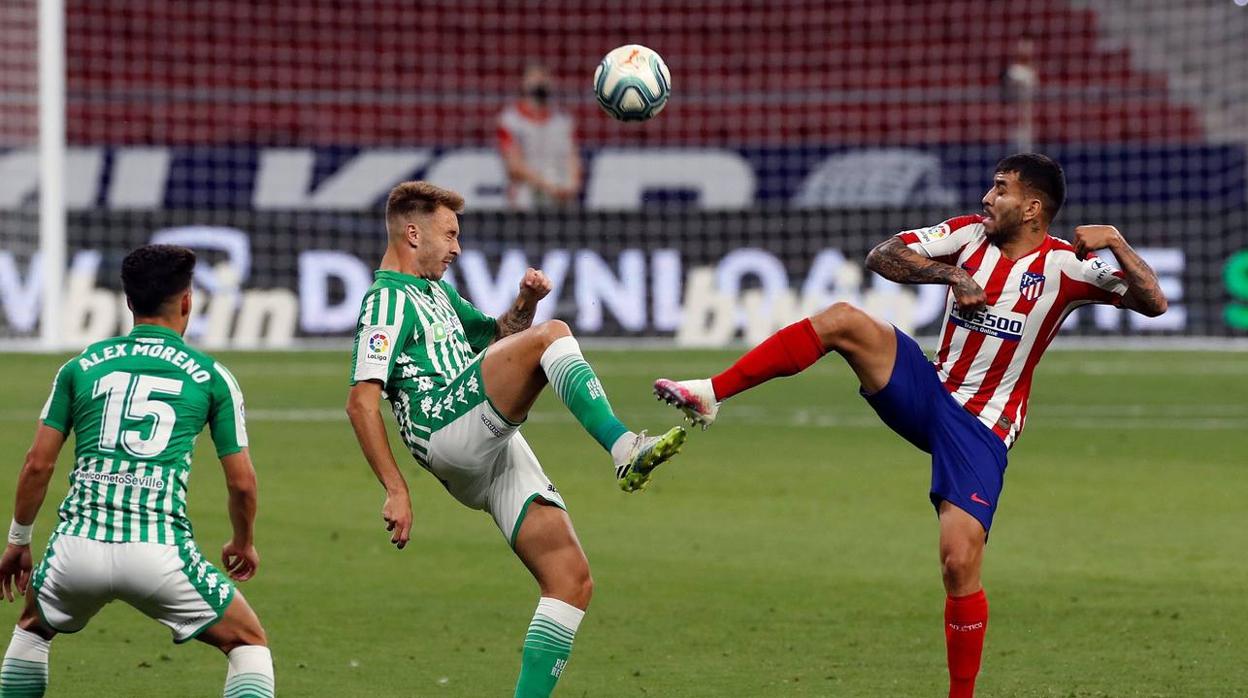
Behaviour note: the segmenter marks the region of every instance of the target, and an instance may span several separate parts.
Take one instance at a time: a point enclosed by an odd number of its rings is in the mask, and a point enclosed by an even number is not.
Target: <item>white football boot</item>
[[[692,423],[700,425],[704,431],[715,422],[720,403],[716,400],[710,379],[702,379],[682,381],[675,381],[668,379],[657,379],[654,384],[654,393],[660,399],[681,409]]]

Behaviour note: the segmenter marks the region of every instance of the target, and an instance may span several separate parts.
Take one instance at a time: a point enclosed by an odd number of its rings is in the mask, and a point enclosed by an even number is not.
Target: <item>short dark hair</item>
[[[135,315],[142,317],[153,317],[161,314],[162,306],[174,296],[182,293],[190,287],[196,260],[195,252],[182,246],[158,244],[142,246],[130,252],[123,260],[121,275],[124,292]]]
[[[433,213],[440,207],[444,206],[457,213],[463,212],[464,198],[456,192],[424,181],[410,181],[398,184],[391,191],[387,199],[385,216],[388,227],[398,219],[418,213],[427,215]]]
[[[995,173],[1017,173],[1019,181],[1040,198],[1046,214],[1047,221],[1051,222],[1056,216],[1064,202],[1066,193],[1066,184],[1063,170],[1057,162],[1043,154],[1035,153],[1022,153],[1009,156],[996,163]]]

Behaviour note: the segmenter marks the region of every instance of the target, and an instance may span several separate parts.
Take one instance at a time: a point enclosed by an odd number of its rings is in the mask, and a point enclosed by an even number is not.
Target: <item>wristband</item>
[[[14,519],[11,524],[8,536],[8,542],[13,545],[24,546],[29,545],[32,539],[33,523],[29,525],[24,525],[20,524]]]

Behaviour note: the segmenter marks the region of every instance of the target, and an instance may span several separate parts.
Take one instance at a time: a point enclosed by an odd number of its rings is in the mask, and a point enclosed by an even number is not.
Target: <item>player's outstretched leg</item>
[[[988,604],[981,582],[982,557],[985,545],[985,533],[982,524],[971,515],[947,501],[942,501],[939,508],[940,526],[940,551],[943,579],[947,594],[944,617],[948,668],[950,679],[949,698],[971,698],[980,668],[988,615]]]
[[[26,588],[27,599],[23,613],[14,629],[12,638],[0,667],[0,698],[36,698],[44,695],[48,684],[48,662],[51,640],[56,633],[44,625],[38,617],[35,589]]]
[[[684,429],[678,426],[658,437],[630,431],[615,414],[599,380],[586,360],[566,323],[555,319],[502,339],[487,349],[481,368],[486,392],[492,403],[507,419],[517,422],[523,421],[545,385],[549,383],[582,427],[612,456],[621,489],[629,492],[643,489],[649,482],[653,469],[678,453],[686,435]]]
[[[275,683],[272,658],[264,631],[257,616],[246,601],[241,592],[236,590],[235,595],[222,618],[199,635],[196,638],[219,649],[227,656],[228,665],[224,691],[224,698],[272,698],[275,694]]]
[[[530,503],[515,544],[516,553],[537,580],[541,596],[525,637],[521,669],[515,691],[515,698],[545,698],[551,695],[568,661],[575,635],[592,595],[593,585],[588,563],[566,512],[558,507],[549,505],[538,499]]]
[[[661,378],[653,384],[656,396],[681,409],[692,422],[708,428],[716,418],[720,402],[774,378],[793,375],[805,370],[829,351],[835,351],[843,356],[857,375],[864,389],[869,393],[884,388],[891,375],[896,355],[896,337],[894,329],[886,323],[847,303],[836,303],[815,315],[783,328],[745,354],[726,370],[708,379],[678,381]]]

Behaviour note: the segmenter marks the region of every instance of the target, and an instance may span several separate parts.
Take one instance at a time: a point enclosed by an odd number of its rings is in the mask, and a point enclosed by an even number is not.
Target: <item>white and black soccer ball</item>
[[[659,113],[666,105],[670,92],[671,80],[669,70],[658,53],[642,45],[631,44],[616,48],[607,54],[596,69],[594,76],[594,90],[598,103],[609,115],[618,120],[628,122],[648,120]]]

